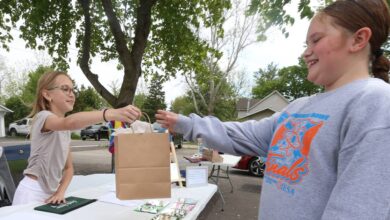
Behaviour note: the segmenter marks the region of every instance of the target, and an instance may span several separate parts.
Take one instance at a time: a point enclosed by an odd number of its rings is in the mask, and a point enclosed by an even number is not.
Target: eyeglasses
[[[57,86],[47,89],[49,90],[60,89],[64,94],[69,95],[72,93],[73,94],[75,94],[75,89],[66,85],[60,85],[62,86]]]

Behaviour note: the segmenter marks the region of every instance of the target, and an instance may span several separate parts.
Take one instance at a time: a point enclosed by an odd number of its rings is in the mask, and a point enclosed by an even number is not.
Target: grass
[[[15,160],[11,161],[8,161],[8,163],[10,170],[12,176],[15,184],[17,186],[20,181],[23,177],[23,173],[24,169],[26,169],[28,163],[27,160]]]
[[[81,140],[81,139],[80,135],[77,134],[72,132],[71,135],[71,139],[74,140]]]
[[[22,173],[25,168],[26,168],[28,163],[27,164],[27,160],[16,160],[12,161],[8,161],[9,166],[11,173]]]

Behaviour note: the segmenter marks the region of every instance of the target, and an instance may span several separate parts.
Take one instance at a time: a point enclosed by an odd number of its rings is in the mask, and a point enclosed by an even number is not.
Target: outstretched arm
[[[51,131],[70,130],[74,130],[83,128],[90,125],[102,122],[105,120],[109,121],[114,120],[121,121],[129,123],[133,123],[135,120],[139,119],[141,115],[141,111],[137,107],[130,105],[122,108],[116,109],[108,109],[105,111],[92,111],[75,113],[68,116],[64,118],[55,115],[51,115],[47,118],[43,127],[42,131]]]
[[[170,131],[168,132],[174,133],[174,128],[177,122],[179,115],[175,113],[167,111],[162,110],[158,110],[156,116],[155,114],[158,123],[162,125],[162,127],[166,128]]]
[[[164,128],[168,128],[173,133],[181,133],[185,139],[194,141],[198,138],[202,138],[206,146],[224,152],[236,155],[256,155],[265,156],[267,152],[276,124],[275,122],[278,115],[277,113],[271,117],[259,121],[233,122],[221,122],[217,117],[200,117],[194,114],[192,114],[188,117],[174,113],[161,110],[158,110],[156,116],[157,122],[161,124]]]

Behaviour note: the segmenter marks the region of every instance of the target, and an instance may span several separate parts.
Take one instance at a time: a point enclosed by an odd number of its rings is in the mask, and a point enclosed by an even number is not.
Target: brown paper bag
[[[115,159],[116,195],[118,199],[126,200],[131,199],[169,198],[171,197],[170,163],[170,146],[168,133],[138,133],[130,134],[118,134],[114,139],[116,148],[115,149]]]
[[[204,148],[202,154],[202,158],[208,161],[210,161],[214,163],[219,163],[223,162],[223,157],[220,156],[217,150],[215,150]]]

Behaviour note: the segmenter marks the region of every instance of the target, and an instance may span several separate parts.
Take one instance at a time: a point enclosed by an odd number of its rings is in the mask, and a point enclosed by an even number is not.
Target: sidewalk
[[[234,186],[234,192],[230,193],[230,185],[228,180],[220,179],[219,184],[220,190],[222,191],[225,201],[224,211],[221,211],[221,199],[218,193],[215,194],[198,218],[200,220],[212,220],[216,219],[233,220],[239,219],[252,220],[257,220],[260,192],[261,190],[262,178],[250,176],[246,171],[231,169],[229,174]],[[111,156],[106,147],[90,147],[86,148],[72,149],[73,160],[75,171],[75,175],[86,175],[96,173],[109,173],[111,170]],[[197,145],[184,145],[182,149],[176,149],[176,151],[181,169],[183,169],[187,166],[195,166],[183,158],[183,156],[190,156],[197,152]]]

